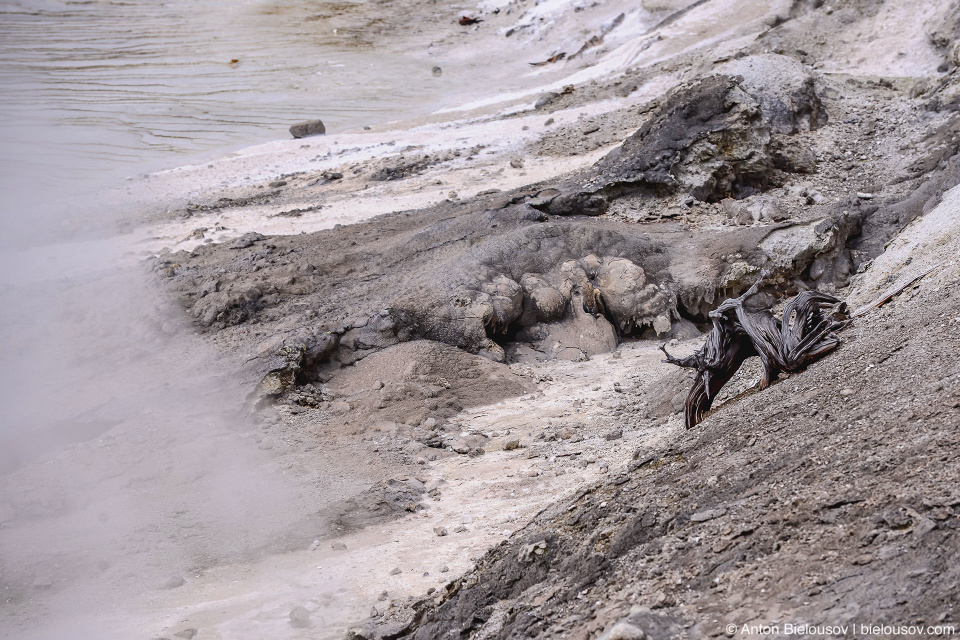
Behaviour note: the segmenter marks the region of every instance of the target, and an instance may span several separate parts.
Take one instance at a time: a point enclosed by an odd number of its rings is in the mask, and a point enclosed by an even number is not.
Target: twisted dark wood
[[[667,357],[666,362],[698,371],[685,405],[685,424],[689,429],[700,422],[719,391],[735,374],[746,359],[754,355],[759,356],[763,367],[760,389],[766,389],[782,372],[797,373],[837,347],[841,341],[835,332],[845,324],[847,317],[846,304],[830,295],[813,290],[802,292],[786,303],[782,319],[778,319],[767,309],[751,309],[745,306],[746,300],[757,292],[760,284],[759,280],[742,296],[724,301],[718,308],[710,313],[713,327],[704,345],[695,353],[687,358],[677,359],[669,354],[663,344],[660,348]]]

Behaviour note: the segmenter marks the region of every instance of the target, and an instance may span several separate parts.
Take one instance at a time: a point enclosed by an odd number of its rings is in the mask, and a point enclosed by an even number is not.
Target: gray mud
[[[956,564],[960,500],[956,490],[960,384],[956,334],[931,334],[928,325],[960,313],[960,290],[951,276],[904,295],[904,299],[860,320],[844,333],[841,351],[764,392],[741,397],[733,411],[719,411],[664,449],[636,451],[634,462],[582,490],[574,500],[551,505],[507,543],[491,551],[441,597],[398,608],[353,637],[437,638],[453,631],[465,636],[491,638],[544,637],[588,638],[623,621],[641,628],[649,638],[722,636],[727,625],[762,624],[793,620],[821,624],[927,624],[954,622],[960,587]]]

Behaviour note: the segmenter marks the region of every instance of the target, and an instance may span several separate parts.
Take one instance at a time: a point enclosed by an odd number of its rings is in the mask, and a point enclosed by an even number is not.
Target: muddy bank
[[[960,507],[952,479],[957,473],[956,441],[960,415],[960,372],[954,355],[960,299],[955,258],[883,307],[869,312],[841,333],[843,345],[837,353],[762,392],[742,396],[661,448],[637,448],[632,463],[611,471],[611,478],[587,485],[574,499],[551,505],[507,543],[488,553],[473,570],[437,598],[418,601],[354,632],[354,637],[437,637],[452,632],[478,637],[598,637],[690,637],[723,636],[728,625],[817,624],[955,624],[959,583],[954,563]],[[634,636],[609,635],[614,628],[628,628]]]
[[[374,420],[406,464],[446,465],[457,459],[482,460],[498,437],[461,430],[459,391],[441,384],[434,365],[411,367],[401,385],[381,378],[415,346],[483,358],[497,398],[532,389],[501,377],[525,363],[554,368],[605,356],[625,340],[695,338],[711,310],[767,273],[769,302],[812,286],[845,298],[859,277],[894,283],[898,273],[870,270],[902,228],[934,209],[956,180],[955,73],[930,84],[845,73],[826,74],[781,44],[779,53],[746,50],[679,79],[671,91],[634,107],[641,124],[594,163],[522,185],[310,234],[279,236],[252,234],[162,257],[153,264],[158,278],[214,343],[244,352],[259,385],[248,401],[264,417],[288,412],[359,434]],[[463,577],[419,599],[385,599],[353,637],[435,637],[452,632],[480,637],[594,637],[612,629],[653,637],[718,635],[729,625],[797,619],[845,622],[949,621],[957,584],[949,564],[956,514],[950,491],[952,431],[957,421],[951,338],[922,330],[956,314],[958,301],[944,273],[843,331],[839,352],[758,394],[740,380],[698,429],[623,450],[624,429],[611,428],[594,436],[617,444],[619,460],[570,499],[548,504],[525,528],[488,553]],[[666,428],[689,382],[682,374],[661,374],[616,407],[617,422],[629,428]],[[432,175],[428,160],[357,166],[356,183],[404,182]],[[542,433],[548,461],[576,440],[577,428],[566,424]],[[579,122],[560,133],[573,142],[595,131]],[[335,423],[318,420],[329,411],[341,412]],[[611,378],[596,371],[598,385]]]

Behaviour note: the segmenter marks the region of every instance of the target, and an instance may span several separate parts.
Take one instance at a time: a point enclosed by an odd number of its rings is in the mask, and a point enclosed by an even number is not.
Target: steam
[[[197,581],[213,566],[234,561],[267,544],[306,511],[267,452],[259,450],[250,435],[258,428],[242,407],[248,381],[238,378],[239,362],[204,343],[183,321],[178,310],[155,290],[149,264],[114,233],[121,211],[102,208],[95,194],[111,181],[51,181],[30,162],[4,178],[0,264],[0,530],[0,637],[51,638],[129,638],[143,633],[136,613],[141,603],[162,594],[172,580]]]

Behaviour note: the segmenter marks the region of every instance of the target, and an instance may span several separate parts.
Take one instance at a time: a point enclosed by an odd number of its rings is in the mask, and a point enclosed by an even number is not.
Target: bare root
[[[688,429],[699,423],[721,389],[735,374],[747,358],[755,355],[760,358],[763,368],[760,388],[764,389],[777,379],[780,373],[798,373],[837,347],[841,342],[835,332],[847,323],[847,304],[829,295],[815,290],[803,292],[786,303],[782,318],[777,319],[768,309],[750,309],[745,304],[746,300],[757,292],[760,284],[759,280],[742,296],[724,301],[717,309],[710,313],[713,327],[704,345],[693,355],[680,359],[673,357],[661,346],[668,363],[697,370],[697,374],[685,404],[685,424]]]

